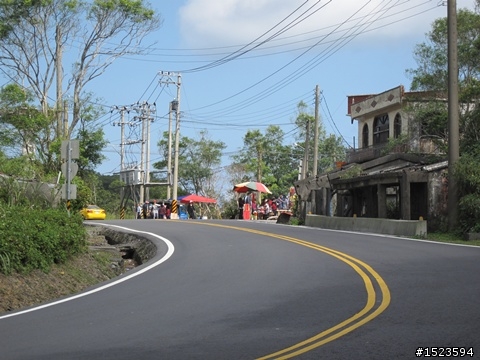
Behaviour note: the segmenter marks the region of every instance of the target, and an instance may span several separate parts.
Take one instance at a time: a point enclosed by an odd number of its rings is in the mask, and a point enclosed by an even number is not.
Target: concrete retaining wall
[[[424,237],[427,233],[427,221],[423,220],[397,220],[373,218],[335,217],[331,217],[319,215],[313,215],[307,214],[306,219],[306,226],[328,229],[352,231],[375,233],[402,236],[417,236]]]

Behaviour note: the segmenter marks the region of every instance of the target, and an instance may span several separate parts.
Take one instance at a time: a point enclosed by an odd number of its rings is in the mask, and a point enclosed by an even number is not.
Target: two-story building
[[[321,174],[296,182],[295,187],[305,213],[344,217],[361,217],[411,220],[426,219],[430,229],[437,229],[446,216],[447,176],[448,163],[446,154],[440,150],[438,139],[424,133],[421,122],[414,119],[410,108],[412,104],[418,104],[431,98],[433,93],[405,92],[402,85],[379,94],[348,96],[348,111],[352,124],[357,123],[358,131],[358,145],[348,151],[346,162],[335,171],[325,174]]]

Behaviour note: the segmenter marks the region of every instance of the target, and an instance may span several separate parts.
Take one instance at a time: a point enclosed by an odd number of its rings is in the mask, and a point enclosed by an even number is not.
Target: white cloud
[[[439,0],[386,1],[382,0],[363,1],[353,0],[320,1],[308,14],[312,15],[279,37],[289,41],[315,37],[316,42],[331,32],[342,23],[335,35],[329,35],[327,39],[331,40],[346,35],[352,36],[359,32],[363,34],[356,37],[355,42],[389,41],[409,37],[422,38],[429,29],[434,19],[446,16],[446,6],[441,6]],[[247,44],[266,32],[287,17],[306,0],[188,0],[180,10],[180,20],[182,36],[186,46],[198,48]],[[274,30],[279,30],[317,2],[316,0],[311,0]],[[473,8],[474,0],[459,1],[459,6]],[[266,36],[273,35],[270,31]],[[318,9],[317,13],[311,14]]]

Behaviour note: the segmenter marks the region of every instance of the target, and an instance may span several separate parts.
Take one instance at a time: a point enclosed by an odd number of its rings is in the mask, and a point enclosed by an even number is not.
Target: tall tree
[[[80,159],[76,160],[79,166],[79,171],[78,175],[81,176],[86,172],[93,172],[96,167],[102,163],[106,158],[102,153],[102,151],[107,144],[107,142],[104,137],[104,133],[103,128],[93,125],[95,120],[101,117],[104,113],[103,108],[97,105],[101,101],[98,99],[93,99],[93,93],[88,93],[83,99],[80,108],[81,108],[80,117],[80,127],[76,129],[76,138],[78,138],[80,142]]]
[[[117,58],[127,55],[140,54],[149,50],[139,48],[146,36],[159,27],[161,23],[160,19],[144,0],[101,0],[89,1],[65,0],[21,1],[23,12],[28,11],[28,16],[18,16],[17,1],[3,0],[0,4],[0,24],[2,28],[0,47],[0,64],[15,82],[28,84],[34,93],[45,115],[49,110],[49,93],[57,75],[61,78],[56,82],[57,87],[66,84],[66,88],[61,91],[57,88],[57,104],[52,108],[61,109],[63,101],[60,96],[71,91],[73,102],[73,116],[70,126],[65,132],[70,136],[80,120],[81,106],[81,98],[86,85],[94,79],[102,75]],[[61,73],[66,65],[60,62],[67,57],[61,56],[68,51],[69,59],[74,59],[69,73],[65,75],[65,82]],[[9,31],[12,27],[16,31]]]
[[[234,162],[233,167],[237,169],[237,175],[239,169],[244,169],[244,178],[240,179],[233,179],[235,182],[256,180],[265,183],[273,193],[277,195],[286,193],[288,189],[293,183],[298,173],[297,168],[292,157],[292,152],[290,147],[283,144],[285,135],[279,126],[271,125],[263,133],[259,130],[248,130],[244,137],[244,146],[236,155],[232,156]]]
[[[315,150],[315,133],[314,128],[315,120],[315,116],[309,112],[307,105],[302,101],[297,106],[297,118],[294,120],[298,130],[295,136],[297,143],[292,149],[296,155],[297,159],[303,159],[305,149],[309,149],[307,155],[308,169],[313,169],[314,150],[318,152],[318,158],[317,169],[318,173],[324,173],[332,170],[336,161],[344,161],[346,154],[342,139],[333,134],[327,135],[322,123],[320,122],[318,130],[318,149]],[[306,128],[310,128],[308,132]]]
[[[480,0],[477,0],[477,12],[466,9],[459,9],[457,16],[457,28],[458,38],[457,45],[459,76],[459,97],[462,104],[462,119],[461,130],[468,128],[474,120],[468,115],[476,109],[476,105],[480,96],[480,65],[478,61],[480,54],[480,13]],[[417,63],[417,68],[405,70],[412,79],[411,89],[415,91],[428,91],[432,93],[432,101],[438,93],[446,94],[448,87],[448,75],[447,42],[448,38],[447,27],[447,18],[439,18],[433,22],[431,31],[426,34],[427,41],[416,46],[414,50],[414,57]],[[439,112],[437,105],[435,112]],[[446,121],[442,128],[446,128]],[[438,132],[438,120],[436,126]]]
[[[179,162],[178,177],[179,183],[185,192],[199,194],[205,196],[217,198],[220,196],[216,185],[217,175],[216,169],[220,166],[222,151],[227,146],[221,141],[214,141],[210,139],[207,130],[200,131],[198,140],[182,136],[179,145]],[[156,169],[161,170],[166,169],[168,158],[168,132],[165,132],[163,139],[158,142],[159,152],[163,155],[163,159],[152,166]]]
[[[22,18],[28,17],[31,10],[33,6],[40,4],[43,0],[26,0],[22,1],[14,0],[1,0],[0,5],[2,7],[10,7],[9,11],[5,12],[6,11],[0,12],[0,40],[6,38],[9,34],[15,30],[15,26],[20,22]]]
[[[459,99],[461,103],[460,126],[460,156],[455,173],[459,186],[459,221],[463,231],[480,230],[480,219],[478,215],[478,210],[480,202],[480,194],[478,165],[480,157],[480,110],[478,105],[480,100],[480,64],[477,60],[480,56],[480,1],[477,0],[476,10],[460,9],[457,13],[457,45],[459,76]],[[446,94],[448,89],[447,28],[447,18],[440,18],[433,23],[431,31],[427,35],[427,41],[416,46],[414,52],[418,67],[406,71],[412,78],[411,90],[431,91],[433,95],[429,104],[418,106],[414,111],[414,116],[421,125],[422,131],[428,135],[440,138],[445,142],[448,137],[448,120],[446,103],[437,101],[434,96],[439,92]]]
[[[49,132],[49,128],[50,120],[34,107],[32,103],[33,99],[32,94],[19,86],[15,85],[6,85],[0,92],[0,146],[12,157],[24,155],[32,163],[35,159],[35,153],[43,153],[43,136]]]
[[[432,28],[426,35],[427,41],[416,45],[414,52],[414,56],[418,67],[414,69],[407,69],[407,73],[412,77],[411,89],[422,91],[445,91],[448,87],[447,36],[447,18],[439,18],[433,22]],[[473,93],[478,97],[478,89],[479,85],[478,81],[480,73],[480,65],[477,60],[480,55],[480,14],[466,9],[460,9],[457,14],[458,52],[459,78],[459,87],[464,96]]]
[[[53,141],[55,118],[46,116],[33,105],[33,97],[31,93],[17,85],[11,83],[0,90],[0,148],[10,157],[22,156],[29,161],[29,165],[36,167],[36,177],[40,177],[58,174],[60,163],[60,139]],[[80,177],[86,171],[93,172],[94,168],[105,159],[101,152],[105,145],[103,129],[87,125],[99,116],[99,109],[95,106],[84,106],[81,115],[82,128],[78,129],[76,134],[80,141],[80,159],[78,160]]]

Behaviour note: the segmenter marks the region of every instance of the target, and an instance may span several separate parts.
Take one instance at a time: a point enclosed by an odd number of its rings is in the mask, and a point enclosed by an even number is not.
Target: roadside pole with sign
[[[76,194],[77,188],[75,184],[71,184],[71,181],[78,171],[78,164],[72,160],[79,159],[79,140],[63,140],[61,146],[61,155],[62,163],[61,168],[66,180],[64,185],[62,185],[62,199],[65,199],[68,213],[70,214],[70,210],[71,204],[70,200],[76,199]]]

